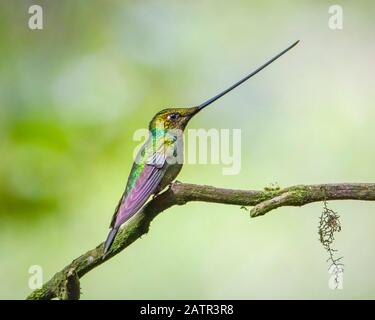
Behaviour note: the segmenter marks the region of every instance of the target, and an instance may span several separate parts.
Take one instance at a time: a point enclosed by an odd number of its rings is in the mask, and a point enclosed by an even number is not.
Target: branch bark
[[[142,210],[127,223],[118,234],[108,255],[103,260],[103,243],[83,254],[57,273],[39,289],[32,292],[26,299],[37,300],[58,298],[63,299],[79,299],[79,279],[87,273],[123,250],[143,235],[147,233],[151,222],[157,215],[175,205],[182,205],[192,201],[196,201],[243,206],[253,206],[249,216],[254,217],[263,215],[270,211],[283,206],[302,206],[309,203],[327,200],[358,200],[375,201],[375,183],[353,183],[331,184],[301,185],[294,186],[283,189],[277,188],[267,188],[261,191],[251,190],[239,190],[227,189],[175,182],[168,189],[147,203]],[[65,288],[62,293],[61,288]]]

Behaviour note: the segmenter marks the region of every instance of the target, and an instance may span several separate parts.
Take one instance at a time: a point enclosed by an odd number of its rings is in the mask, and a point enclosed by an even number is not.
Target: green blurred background
[[[42,265],[45,281],[73,259],[105,239],[112,214],[123,189],[131,166],[133,149],[138,143],[131,138],[135,130],[146,127],[154,113],[167,106],[192,106],[208,98],[298,39],[302,42],[285,56],[244,85],[216,103],[191,122],[189,128],[240,128],[242,132],[242,170],[240,175],[223,177],[221,165],[186,165],[179,177],[179,181],[235,188],[260,189],[276,181],[281,187],[303,183],[352,182],[373,182],[375,177],[374,119],[375,115],[374,5],[373,1],[221,1],[21,1],[1,0],[0,11],[0,284],[0,299],[22,299],[31,291],[28,286],[30,265]],[[337,237],[335,247],[345,259],[344,290],[329,290],[327,255],[318,240],[317,227],[323,204],[319,203],[300,208],[281,208],[259,219],[250,219],[248,213],[238,207],[201,203],[172,208],[155,219],[148,234],[125,251],[88,274],[81,281],[83,299],[114,299],[303,298],[375,298],[375,279],[372,272],[375,261],[374,241],[375,203],[343,201],[329,203],[341,216],[343,230]],[[33,31],[28,28],[28,9],[31,4],[41,4],[44,10],[44,30]],[[342,4],[344,12],[344,30],[328,29],[328,9],[331,4]]]

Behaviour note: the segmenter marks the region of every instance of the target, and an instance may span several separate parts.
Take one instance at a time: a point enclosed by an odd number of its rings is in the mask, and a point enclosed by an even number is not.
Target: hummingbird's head
[[[175,129],[184,130],[190,119],[201,110],[197,107],[192,107],[190,108],[170,108],[162,110],[155,115],[150,123],[150,130],[154,128],[164,128],[168,130]]]
[[[222,97],[235,88],[243,83],[262,70],[270,64],[280,57],[292,48],[297,45],[299,41],[297,41],[268,61],[246,76],[228,88],[197,106],[188,108],[173,108],[165,109],[157,113],[154,117],[150,123],[149,128],[151,130],[155,128],[163,128],[167,130],[175,129],[184,130],[190,119],[201,110],[214,102]]]

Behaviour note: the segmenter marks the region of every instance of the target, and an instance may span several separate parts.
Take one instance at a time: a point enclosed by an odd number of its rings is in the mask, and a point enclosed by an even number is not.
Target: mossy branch
[[[32,292],[26,299],[36,300],[57,298],[66,299],[79,299],[79,279],[87,273],[123,250],[135,241],[148,232],[151,221],[159,214],[172,206],[185,204],[192,201],[196,201],[245,206],[254,206],[250,212],[250,217],[257,217],[282,206],[301,206],[313,202],[331,200],[360,200],[375,201],[375,183],[352,183],[308,185],[299,185],[283,189],[277,188],[268,188],[262,191],[248,190],[236,190],[189,184],[184,184],[175,182],[165,191],[147,203],[141,211],[121,229],[108,255],[103,259],[103,243],[80,256],[55,275],[39,289]],[[64,294],[61,294],[61,288],[65,288]],[[72,292],[68,291],[73,288]]]

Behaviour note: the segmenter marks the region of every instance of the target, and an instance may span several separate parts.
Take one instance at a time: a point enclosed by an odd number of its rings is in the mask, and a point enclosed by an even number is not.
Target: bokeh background
[[[133,149],[139,144],[131,138],[135,130],[146,127],[153,114],[167,106],[193,106],[218,92],[296,40],[302,40],[299,45],[250,81],[213,105],[190,123],[190,128],[242,129],[242,172],[235,176],[223,176],[221,165],[186,165],[179,177],[180,181],[233,188],[260,189],[276,181],[281,187],[303,183],[353,182],[373,182],[375,178],[374,118],[375,44],[373,40],[375,5],[372,1],[188,1],[22,1],[0,0],[0,299],[22,299],[31,291],[28,286],[30,265],[42,265],[45,281],[73,259],[105,239],[112,214],[123,189],[131,166]],[[293,298],[300,299],[375,298],[375,278],[372,273],[375,262],[375,203],[341,201],[328,204],[341,215],[343,230],[336,238],[335,249],[345,258],[344,290],[329,290],[327,255],[318,240],[317,227],[323,204],[319,203],[299,208],[281,208],[259,219],[250,219],[248,213],[238,207],[201,203],[172,208],[155,219],[148,234],[125,251],[85,276],[81,282],[84,299],[228,299]],[[28,9],[31,4],[41,4],[44,10],[44,30],[33,31],[28,28]],[[333,4],[341,4],[344,11],[344,30],[331,30],[328,26],[328,7]]]

